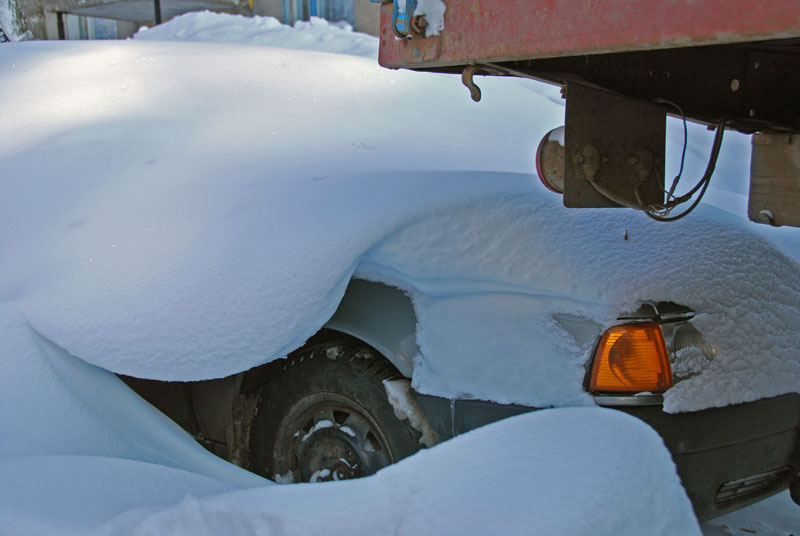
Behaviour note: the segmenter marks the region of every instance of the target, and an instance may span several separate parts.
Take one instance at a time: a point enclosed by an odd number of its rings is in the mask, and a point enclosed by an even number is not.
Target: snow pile
[[[740,402],[797,390],[800,367],[794,350],[800,343],[795,325],[800,299],[800,281],[795,264],[745,229],[743,222],[714,210],[701,210],[692,219],[665,226],[647,221],[634,212],[566,211],[557,203],[533,190],[493,201],[486,199],[426,218],[400,231],[368,253],[356,273],[366,277],[387,280],[412,290],[420,324],[419,341],[422,355],[414,371],[414,382],[421,391],[539,405],[580,403],[582,391],[570,389],[581,385],[585,359],[593,348],[576,348],[554,320],[553,313],[571,314],[594,320],[604,327],[614,322],[617,315],[648,299],[685,304],[699,313],[693,322],[717,352],[713,360],[700,362],[693,374],[666,394],[667,411],[685,411]]]
[[[0,183],[3,204],[0,240],[5,250],[19,252],[0,259],[2,297],[20,300],[33,325],[76,355],[110,369],[141,376],[192,379],[232,373],[276,356],[303,342],[334,310],[360,255],[398,227],[449,203],[454,187],[473,199],[495,189],[491,179],[416,175],[366,173],[370,169],[385,169],[395,141],[389,125],[403,120],[449,124],[446,128],[400,144],[407,151],[420,140],[429,148],[415,152],[417,167],[443,167],[440,137],[445,135],[462,164],[476,169],[491,163],[495,154],[506,157],[507,166],[522,167],[529,157],[528,148],[510,142],[528,128],[523,122],[495,142],[507,148],[498,154],[495,146],[465,154],[457,147],[475,146],[484,134],[478,127],[495,113],[510,115],[514,105],[500,101],[474,115],[465,114],[468,94],[457,104],[444,89],[458,86],[458,80],[441,75],[428,80],[428,87],[440,96],[412,112],[384,108],[385,95],[400,83],[410,89],[423,75],[385,71],[369,60],[272,49],[133,42],[114,43],[29,44],[2,58],[20,74],[0,88],[0,100],[9,104],[0,141],[6,180]],[[185,69],[200,59],[203,69]],[[69,180],[58,178],[67,169]]]
[[[684,536],[700,533],[687,498],[680,485],[671,460],[658,435],[640,421],[615,411],[588,408],[551,410],[515,417],[474,431],[416,455],[365,479],[309,485],[279,486],[186,499],[174,507],[135,510],[117,517],[96,532],[109,535],[212,534],[399,534],[477,535],[482,534],[634,535],[649,534]],[[500,444],[504,455],[497,456]]]
[[[796,535],[800,526],[800,509],[792,500],[788,490],[741,510],[736,511],[703,524],[702,529],[704,536],[751,536],[755,533],[759,536],[792,536]]]
[[[134,394],[111,373],[84,363],[33,332],[14,306],[0,305],[0,363],[8,380],[0,391],[0,531],[2,535],[169,534],[384,534],[392,526],[398,534],[483,534],[496,528],[505,534],[562,534],[585,534],[590,522],[592,534],[639,534],[652,527],[659,534],[697,534],[696,522],[669,455],[657,434],[642,422],[618,412],[596,408],[550,410],[524,415],[477,430],[414,456],[367,479],[311,485],[276,486],[210,455],[174,424]]]
[[[421,171],[453,169],[526,169],[539,136],[529,130],[537,122],[544,134],[563,111],[526,86],[486,80],[499,97],[474,108],[455,77],[383,70],[367,59],[270,48],[130,41],[113,44],[20,44],[0,60],[13,75],[0,88],[5,127],[0,134],[0,155],[5,174],[0,188],[0,297],[17,305],[37,332],[81,359],[113,371],[143,377],[186,380],[226,376],[282,356],[301,344],[331,317],[352,275],[393,283],[412,294],[419,320],[414,386],[421,392],[541,406],[592,404],[582,388],[583,367],[591,349],[572,340],[553,319],[554,313],[580,315],[604,327],[643,301],[673,300],[699,312],[696,323],[718,354],[668,394],[667,408],[675,412],[751,400],[798,390],[800,333],[794,327],[800,296],[798,267],[726,215],[709,209],[673,225],[659,225],[632,211],[567,210],[531,176],[511,173]],[[526,116],[514,103],[524,99],[544,105]],[[403,136],[394,125],[429,125]],[[414,94],[414,107],[396,106]]]
[[[557,89],[509,80],[483,80],[484,100],[475,106],[456,77],[385,71],[366,59],[255,46],[132,42],[115,43],[31,43],[0,46],[2,125],[0,136],[0,367],[0,533],[266,533],[383,533],[391,526],[401,533],[697,534],[697,528],[668,454],[652,430],[627,416],[595,408],[544,411],[497,423],[426,451],[361,481],[278,488],[215,458],[99,366],[142,376],[191,379],[225,375],[276,358],[300,344],[332,315],[352,274],[400,285],[412,296],[421,322],[414,383],[422,391],[543,405],[590,404],[581,389],[582,367],[590,349],[577,343],[552,318],[557,312],[585,316],[602,328],[641,300],[673,299],[702,312],[696,322],[718,355],[667,397],[671,410],[699,408],[798,390],[797,331],[793,328],[800,296],[797,266],[747,230],[744,223],[708,208],[675,225],[661,226],[629,211],[567,211],[528,174],[538,139],[564,118]],[[273,23],[200,14],[199,35],[225,20],[254,25]],[[723,148],[717,180],[746,172]],[[703,173],[704,154],[688,154],[687,176]],[[280,43],[297,47],[304,39],[289,37]],[[174,34],[193,20],[180,18]],[[342,29],[328,24],[325,36]]]
[[[136,395],[113,374],[85,363],[35,334],[14,304],[0,303],[0,364],[4,379],[0,391],[0,534],[36,534],[74,531],[104,522],[133,506],[164,506],[173,504],[189,493],[197,496],[263,485],[264,480],[212,456],[173,422]]]
[[[373,58],[377,58],[378,46],[378,38],[354,31],[349,24],[342,22],[329,22],[319,17],[311,17],[310,21],[297,21],[293,27],[283,24],[273,17],[247,17],[240,15],[220,14],[206,11],[188,13],[174,18],[168,22],[151,28],[144,27],[132,37],[139,40],[158,41],[176,40],[181,41],[193,41],[271,46],[341,53]]]

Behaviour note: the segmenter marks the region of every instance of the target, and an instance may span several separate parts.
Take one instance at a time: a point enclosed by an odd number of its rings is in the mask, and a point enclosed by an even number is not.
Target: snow
[[[410,426],[420,434],[419,441],[419,446],[431,447],[436,444],[435,435],[431,427],[418,404],[412,396],[410,382],[404,378],[400,380],[384,380],[383,383],[389,403],[393,406],[394,413],[398,420],[408,420]]]
[[[494,533],[502,534],[617,535],[655,534],[685,536],[700,533],[669,456],[658,435],[641,422],[619,412],[594,408],[568,408],[518,416],[474,431],[406,459],[367,478],[341,482],[269,487],[186,499],[172,507],[140,509],[120,516],[101,527],[96,534],[133,535],[166,534],[331,534],[419,534],[464,535]],[[503,456],[498,455],[497,444],[504,444]],[[602,481],[602,492],[595,486]]]
[[[425,16],[427,20],[426,37],[437,35],[444,29],[444,15],[446,8],[445,3],[441,0],[418,0],[414,15]]]
[[[548,136],[548,141],[557,141],[560,145],[565,146],[565,129],[563,126],[552,130]]]
[[[137,40],[158,41],[176,40],[187,41],[201,41],[223,43],[244,43],[250,45],[272,46],[348,54],[376,59],[378,50],[378,38],[366,34],[355,32],[351,26],[343,22],[330,22],[318,17],[311,17],[310,21],[298,21],[292,26],[284,25],[274,17],[264,16],[247,17],[240,15],[220,14],[207,11],[183,14],[165,23],[151,28],[143,27],[132,37]]]
[[[661,226],[632,211],[568,211],[530,175],[537,140],[564,119],[557,89],[525,81],[484,79],[482,103],[474,104],[456,76],[385,71],[369,58],[248,45],[278,43],[372,56],[378,41],[317,20],[290,29],[273,20],[191,14],[118,43],[17,43],[0,46],[0,104],[0,360],[6,380],[0,386],[0,533],[196,533],[331,532],[374,532],[485,533],[487,525],[505,533],[693,534],[698,530],[663,443],[639,421],[592,407],[543,411],[498,423],[433,448],[362,481],[279,488],[213,457],[170,421],[130,392],[110,371],[155,378],[189,380],[224,376],[285,355],[317,330],[333,313],[352,275],[399,285],[412,297],[419,320],[413,387],[423,392],[544,406],[592,405],[580,386],[590,347],[572,338],[553,317],[581,317],[604,327],[643,300],[674,300],[700,312],[694,323],[717,352],[699,373],[667,393],[668,411],[686,411],[797,391],[800,376],[794,320],[800,300],[800,270],[742,219],[706,205],[682,222]],[[744,191],[736,184],[746,173],[745,137],[727,136],[708,201],[727,210]],[[686,186],[704,170],[709,135],[691,127]],[[797,260],[796,238],[758,228]],[[670,131],[667,157],[673,166],[683,138]],[[231,40],[229,44],[147,42],[148,39]]]
[[[189,493],[198,496],[263,485],[264,480],[212,456],[174,423],[137,396],[114,375],[75,358],[33,332],[22,315],[6,302],[0,305],[0,363],[4,379],[0,393],[0,495],[0,534],[37,534],[78,531],[107,521],[133,505],[164,506],[173,504]]]
[[[334,423],[329,420],[321,420],[314,425],[301,439],[301,442],[305,442],[313,433],[321,429],[327,428],[334,427]],[[355,433],[348,427],[337,427],[341,430],[347,433],[353,437],[355,437]]]
[[[301,344],[331,317],[352,275],[396,284],[412,295],[419,322],[413,386],[421,392],[539,406],[592,404],[581,385],[590,348],[579,346],[555,325],[553,314],[573,314],[606,326],[644,300],[671,300],[699,311],[696,325],[719,352],[706,370],[667,393],[667,410],[680,412],[798,391],[800,333],[792,327],[800,297],[800,274],[794,265],[735,220],[709,208],[671,226],[659,225],[631,211],[568,211],[530,175],[477,170],[529,171],[537,140],[529,125],[555,122],[563,109],[549,103],[548,88],[486,80],[496,97],[474,106],[453,76],[383,70],[372,60],[350,56],[232,45],[133,41],[116,43],[21,43],[0,52],[0,62],[16,73],[0,90],[0,102],[7,103],[0,149],[7,178],[0,186],[0,244],[9,254],[0,259],[0,295],[17,306],[37,333],[85,361],[118,373],[169,380],[196,380],[229,375],[280,357]],[[390,125],[439,124],[402,137]],[[527,116],[512,104],[524,100],[542,105]],[[414,107],[386,106],[387,99],[401,101],[413,92]]]
[[[704,536],[751,536],[755,533],[759,536],[797,536],[800,525],[800,508],[791,500],[788,490],[749,507],[729,514],[723,517],[704,523],[702,527]]]

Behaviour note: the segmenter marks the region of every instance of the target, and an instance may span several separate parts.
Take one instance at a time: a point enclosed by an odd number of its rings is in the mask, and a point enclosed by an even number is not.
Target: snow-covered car
[[[120,375],[135,390],[223,458],[280,482],[339,480],[361,476],[481,425],[540,408],[605,405],[635,415],[657,430],[670,450],[699,518],[711,518],[797,484],[800,407],[800,332],[795,327],[800,298],[798,265],[732,215],[703,206],[687,220],[664,226],[635,214],[601,210],[569,211],[529,173],[537,139],[561,119],[557,92],[512,81],[486,80],[484,104],[476,109],[452,77],[385,71],[363,58],[252,47],[133,42],[75,44],[28,43],[0,53],[7,76],[0,88],[4,127],[0,131],[0,283],[5,327],[24,317],[14,342],[33,336],[42,345]],[[541,107],[523,112],[514,104],[523,97]],[[688,157],[687,174],[704,165]]]
[[[184,427],[212,452],[280,483],[340,480],[365,476],[412,453],[491,422],[537,409],[529,406],[491,402],[469,396],[447,397],[422,394],[411,388],[418,326],[412,299],[399,287],[353,278],[334,316],[306,343],[283,359],[223,379],[191,383],[159,382],[125,378],[132,387]],[[636,312],[619,316],[618,323],[601,333],[598,324],[573,315],[556,316],[556,322],[582,346],[597,348],[587,364],[585,387],[597,404],[635,415],[657,429],[670,450],[699,519],[709,519],[751,503],[797,483],[800,397],[791,394],[723,407],[673,414],[663,412],[663,391],[696,374],[689,359],[714,360],[714,351],[691,322],[697,313],[671,302],[645,303]]]

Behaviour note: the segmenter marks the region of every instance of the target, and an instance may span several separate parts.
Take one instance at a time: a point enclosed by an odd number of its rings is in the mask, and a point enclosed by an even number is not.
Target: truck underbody
[[[800,131],[800,22],[800,5],[790,0],[749,2],[716,0],[661,2],[621,0],[590,1],[578,4],[564,0],[447,0],[440,31],[432,32],[425,10],[429,2],[382,3],[380,63],[386,67],[461,74],[475,101],[480,99],[480,91],[472,78],[477,74],[531,78],[563,86],[566,99],[563,174],[565,207],[629,207],[643,210],[657,219],[672,221],[671,210],[692,200],[692,195],[682,199],[665,181],[664,143],[667,114],[709,125],[720,133],[727,128],[754,135],[748,216],[755,222],[800,227],[800,146],[792,136]],[[693,191],[702,196],[717,158],[712,150],[707,177],[703,177]]]

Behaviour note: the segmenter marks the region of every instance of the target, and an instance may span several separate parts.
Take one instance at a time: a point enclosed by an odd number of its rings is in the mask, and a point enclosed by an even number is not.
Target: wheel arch
[[[418,352],[416,341],[416,317],[410,297],[396,287],[360,279],[352,279],[335,313],[325,325],[302,346],[290,354],[303,351],[313,345],[349,336],[372,347],[394,366],[401,375],[410,379],[413,369],[413,358]],[[225,378],[191,383],[187,401],[195,422],[195,432],[227,446],[227,459],[243,467],[249,455],[243,452],[249,446],[249,432],[256,405],[261,395],[261,386],[282,367],[280,359]]]
[[[347,334],[373,347],[395,366],[405,377],[410,378],[413,371],[413,359],[419,351],[416,341],[416,330],[417,320],[410,297],[397,287],[361,279],[352,279],[349,284],[336,312],[324,326],[325,328]]]

